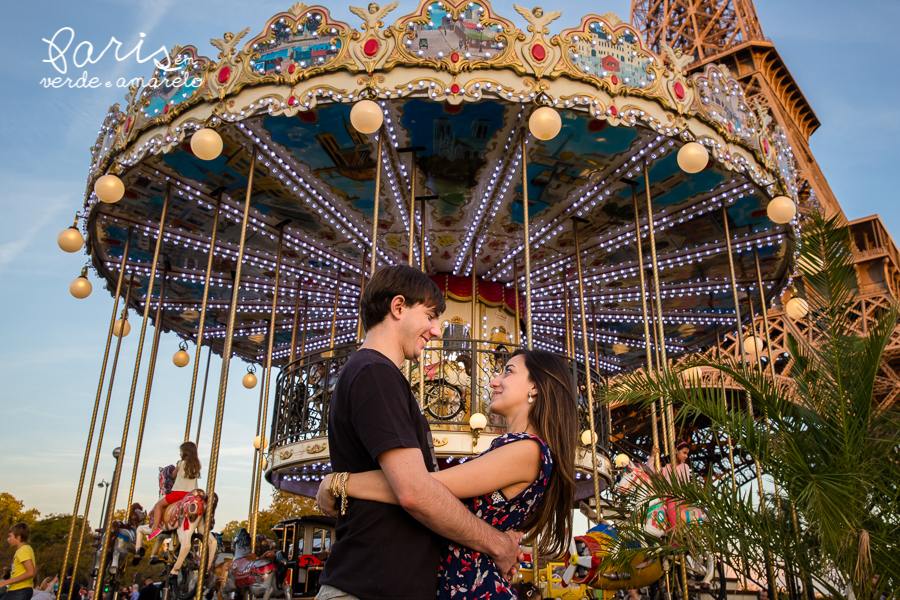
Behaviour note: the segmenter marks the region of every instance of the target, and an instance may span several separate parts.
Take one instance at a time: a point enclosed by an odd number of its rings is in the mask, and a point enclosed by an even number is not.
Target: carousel
[[[442,337],[431,342],[419,361],[403,367],[433,430],[434,446],[442,466],[458,464],[482,452],[505,426],[491,411],[487,382],[517,347],[544,348],[566,357],[578,387],[581,430],[577,464],[578,498],[596,518],[617,472],[612,455],[646,453],[651,442],[671,453],[674,436],[671,408],[643,415],[626,430],[597,398],[612,376],[639,368],[659,368],[716,343],[720,327],[733,332],[740,321],[739,291],[753,290],[759,309],[780,297],[791,275],[796,226],[794,163],[784,136],[759,107],[748,106],[739,85],[726,68],[714,65],[688,77],[684,68],[693,60],[667,48],[662,56],[650,51],[635,29],[612,14],[586,15],[575,28],[550,33],[561,13],[515,7],[525,28],[494,12],[487,0],[350,8],[358,22],[337,22],[325,7],[297,3],[265,22],[210,41],[219,54],[203,57],[194,46],[176,47],[143,84],[130,88],[125,104],[110,107],[94,147],[82,209],[59,240],[64,251],[88,253],[88,264],[70,286],[73,296],[85,298],[99,281],[115,298],[89,439],[97,426],[109,364],[115,376],[120,341],[137,318],[138,357],[121,377],[131,385],[120,448],[139,457],[161,333],[170,332],[184,340],[174,363],[194,370],[185,398],[185,442],[202,417],[210,353],[242,359],[244,367],[225,359],[215,392],[212,447],[199,449],[208,467],[206,487],[183,513],[205,540],[172,567],[205,570],[216,553],[210,535],[215,501],[216,473],[230,366],[248,370],[243,385],[260,388],[252,507],[257,507],[263,480],[284,491],[311,496],[330,469],[327,424],[331,394],[342,365],[363,339],[357,308],[367,280],[380,265],[409,264],[427,273],[448,299]],[[541,578],[548,596],[569,594],[556,580],[611,590],[583,542],[562,565],[566,578],[549,568]],[[109,506],[133,506],[134,473],[126,503],[117,471]],[[74,513],[79,514],[82,485],[94,482],[88,443]],[[179,597],[201,592],[197,573],[182,578]],[[141,414],[135,442],[127,436],[134,411]],[[256,508],[250,512],[249,544],[255,549]],[[141,352],[150,354],[148,373],[140,373]],[[105,553],[100,551],[98,573],[109,569]]]

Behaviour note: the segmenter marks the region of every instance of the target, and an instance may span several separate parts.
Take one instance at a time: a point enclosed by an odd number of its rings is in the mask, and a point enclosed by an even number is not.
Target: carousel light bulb
[[[71,294],[76,298],[83,299],[89,296],[92,290],[92,286],[87,277],[87,271],[85,267],[82,271],[81,275],[71,282],[69,288]]]
[[[690,142],[681,147],[677,154],[677,161],[680,168],[687,173],[694,174],[703,170],[707,165],[709,161],[709,154],[706,148],[697,142]]]
[[[788,315],[792,320],[797,320],[801,319],[807,315],[809,311],[809,307],[808,303],[805,299],[798,297],[794,297],[788,301],[785,308]]]
[[[770,201],[767,207],[767,214],[770,220],[778,224],[785,224],[790,222],[794,217],[796,213],[796,207],[792,199],[785,196],[778,196]]]
[[[759,353],[761,353],[764,347],[764,343],[762,339],[757,336],[746,336],[744,339],[744,350],[746,354],[753,356]]]
[[[529,118],[529,130],[536,138],[546,141],[554,138],[561,131],[561,118],[559,114],[554,108],[543,106],[535,110]]]
[[[173,363],[179,368],[187,366],[190,362],[190,357],[188,353],[184,350],[178,350],[173,357]]]
[[[478,430],[483,430],[487,424],[487,420],[485,415],[481,413],[475,413],[471,415],[469,421],[469,425],[473,431]]]
[[[384,115],[378,104],[371,100],[361,100],[354,105],[350,113],[350,120],[353,127],[358,131],[365,134],[375,133],[383,125]]]
[[[263,436],[258,435],[254,438],[253,445],[255,449],[260,449],[261,444],[264,450],[268,445],[268,439]]]
[[[631,461],[630,457],[623,453],[621,453],[616,456],[615,460],[615,464],[617,468],[621,469],[628,465]]]
[[[118,318],[115,322],[113,328],[113,334],[117,337],[126,337],[130,333],[131,327],[127,319]]]
[[[108,203],[114,203],[118,201],[123,197],[125,190],[124,185],[120,178],[112,174],[108,174],[101,177],[95,182],[94,191],[99,199],[103,202]]]
[[[207,161],[216,159],[221,155],[224,144],[222,138],[215,130],[208,128],[203,128],[195,132],[191,137],[190,144],[191,149],[195,156],[203,160]]]
[[[581,434],[580,438],[582,445],[589,447],[593,444],[596,444],[598,438],[596,432],[592,431],[586,428]]]
[[[262,470],[264,471],[267,469],[268,463],[267,457],[263,456],[262,459]]]
[[[74,253],[81,249],[84,243],[84,239],[80,231],[74,226],[74,225],[62,231],[58,236],[57,241],[60,248],[64,251],[70,253]]]
[[[254,373],[248,372],[242,379],[242,384],[245,388],[250,389],[254,388],[257,384],[257,378]]]

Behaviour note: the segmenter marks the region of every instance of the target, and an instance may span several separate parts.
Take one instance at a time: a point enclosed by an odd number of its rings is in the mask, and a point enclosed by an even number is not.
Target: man
[[[501,571],[510,574],[518,561],[520,533],[499,532],[469,512],[446,487],[436,481],[428,472],[438,470],[430,429],[418,402],[400,370],[403,359],[417,359],[430,339],[440,335],[439,318],[447,306],[439,289],[424,273],[405,265],[380,269],[367,285],[361,301],[361,321],[366,333],[365,343],[343,366],[333,394],[329,418],[329,443],[333,471],[355,473],[382,469],[401,506],[358,500],[349,503],[345,516],[339,516],[336,529],[337,538],[323,572],[318,600],[420,600],[436,597],[441,546],[443,537],[491,556]],[[327,488],[320,487],[317,500],[323,512],[333,513],[336,500]]]
[[[137,584],[133,584],[130,589],[131,589],[131,594],[129,600],[138,600],[139,594],[139,585]]]
[[[82,588],[81,584],[73,580],[73,566],[68,566],[66,572],[66,577],[62,585],[62,595],[70,595],[73,599],[78,597],[80,595]],[[74,592],[70,594],[70,586],[74,585]]]
[[[138,596],[139,600],[160,600],[160,591],[158,586],[154,582],[152,578],[147,578],[145,581],[145,587],[141,589]]]

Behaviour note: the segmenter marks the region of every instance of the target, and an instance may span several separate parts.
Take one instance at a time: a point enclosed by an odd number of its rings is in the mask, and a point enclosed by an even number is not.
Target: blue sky
[[[94,281],[94,293],[86,300],[75,300],[66,289],[87,259],[83,254],[68,255],[57,249],[55,236],[70,223],[82,200],[92,144],[110,104],[123,101],[123,89],[43,89],[40,79],[56,75],[52,65],[42,62],[48,55],[47,39],[63,26],[75,29],[74,45],[88,40],[99,54],[112,35],[123,42],[123,55],[145,35],[142,53],[145,57],[161,46],[196,45],[202,54],[216,55],[208,40],[250,26],[255,33],[269,16],[289,7],[289,2],[219,0],[130,2],[118,1],[48,2],[4,2],[0,31],[3,60],[0,64],[0,171],[2,214],[0,221],[0,340],[0,412],[3,426],[0,438],[0,489],[47,513],[71,512],[111,309],[111,296]],[[756,4],[764,33],[772,39],[823,125],[812,137],[812,150],[849,219],[880,213],[890,232],[900,231],[900,213],[890,184],[900,111],[895,102],[898,85],[892,40],[900,3],[876,0],[849,7],[834,0],[758,0]],[[147,506],[155,501],[157,467],[175,462],[183,431],[191,369],[178,369],[170,362],[178,343],[172,335],[163,336],[134,498]],[[237,360],[232,364],[217,487],[220,496],[219,523],[246,517],[249,498],[250,469],[259,390],[246,390],[239,385],[246,366]],[[137,327],[125,341],[100,464],[100,476],[110,479],[113,463],[110,452],[120,439],[138,336]],[[571,0],[553,31],[576,25],[583,13],[613,11],[628,20],[628,1],[591,2]],[[109,54],[86,70],[103,81],[148,75],[150,63],[117,62]],[[213,360],[200,456],[206,461],[220,361]],[[334,17],[358,27],[360,23],[343,4],[328,5]],[[509,0],[495,3],[496,11],[524,27]],[[133,452],[139,412],[134,419],[128,447]],[[144,364],[138,384],[140,401],[147,369]],[[130,478],[133,457],[129,451],[124,473]],[[395,14],[412,11],[413,2],[404,2]],[[77,79],[83,70],[69,65],[69,75]],[[128,490],[126,484],[120,492],[120,507]],[[268,502],[268,485],[262,499]]]

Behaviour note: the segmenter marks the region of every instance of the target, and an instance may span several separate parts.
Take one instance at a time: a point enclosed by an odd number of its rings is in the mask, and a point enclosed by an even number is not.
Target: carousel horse
[[[615,526],[600,523],[588,531],[586,535],[573,537],[565,559],[567,565],[562,578],[564,586],[572,582],[604,590],[616,590],[637,589],[655,583],[663,574],[663,564],[660,556],[643,552],[636,554],[632,561],[620,571],[601,572],[600,566],[616,542],[618,532]],[[645,485],[652,475],[637,465],[629,464],[625,469],[617,488],[620,493],[628,494],[636,505],[648,504],[647,512],[642,518],[644,522],[643,532],[661,540],[671,528],[701,523],[707,519],[702,509],[682,504],[675,507],[675,525],[668,524],[664,499],[649,498],[649,486]],[[713,556],[690,556],[688,562],[694,575],[701,576],[700,586],[708,585],[715,573]]]
[[[289,583],[285,582],[288,568],[297,564],[288,564],[281,551],[276,552],[270,549],[268,541],[261,535],[257,535],[257,546],[262,555],[251,554],[251,536],[243,527],[234,539],[234,558],[228,570],[228,577],[220,593],[223,596],[236,592],[244,596],[248,593],[254,597],[269,600],[274,596],[282,596],[288,600],[292,599],[292,589]]]
[[[119,569],[120,562],[125,555],[135,553],[136,545],[136,530],[144,523],[146,516],[142,506],[137,503],[133,503],[130,509],[127,522],[113,521],[110,528],[113,542],[107,549],[107,573],[112,576],[116,575]],[[96,577],[98,573],[101,553],[98,549],[95,555],[91,576]],[[105,534],[101,540],[101,549],[105,541]]]
[[[211,505],[204,490],[195,489],[180,500],[164,508],[159,525],[163,533],[157,537],[151,555],[156,556],[164,538],[171,537],[178,541],[179,552],[171,571],[172,576],[178,574],[191,549],[193,536],[196,532],[201,538],[205,538],[209,549],[218,549],[216,537],[206,530],[206,509],[215,512],[217,497],[214,496]],[[174,478],[175,466],[170,466],[159,469],[160,497],[165,496],[170,490]],[[149,525],[143,525],[137,528],[136,547],[141,549],[144,538],[152,533]],[[208,555],[207,572],[211,571],[217,552],[210,551]],[[143,554],[139,553],[134,562],[139,562]]]

